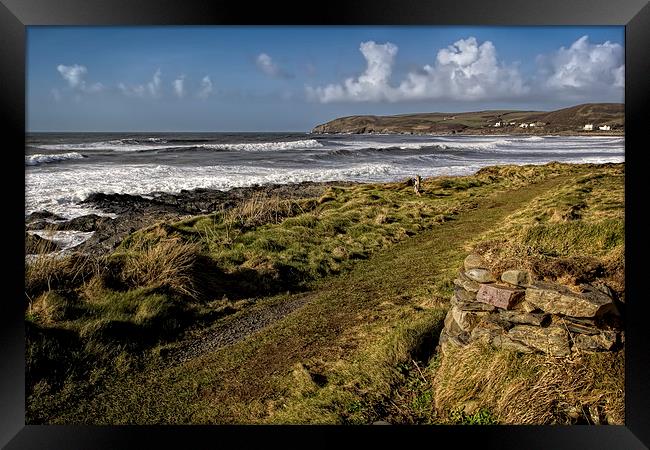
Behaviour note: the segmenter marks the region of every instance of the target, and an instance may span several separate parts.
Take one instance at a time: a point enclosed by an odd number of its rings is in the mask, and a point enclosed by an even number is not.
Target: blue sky
[[[435,111],[450,112],[506,108],[547,110],[588,102],[623,102],[624,27],[375,27],[27,27],[27,128],[31,131],[307,131],[317,124],[345,114],[394,114]]]

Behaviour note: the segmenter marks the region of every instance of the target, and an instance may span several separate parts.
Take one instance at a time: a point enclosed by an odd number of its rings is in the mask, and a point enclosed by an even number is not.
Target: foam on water
[[[76,152],[67,152],[69,153],[55,154],[37,154],[25,156],[25,165],[30,166],[41,165],[39,164],[58,162],[67,160],[82,159],[85,157],[81,154]]]
[[[202,143],[180,144],[168,143],[166,140],[158,138],[149,138],[145,139],[122,139],[106,141],[85,143],[53,144],[41,144],[36,147],[48,150],[78,150],[113,151],[128,152],[195,148],[211,150],[232,151],[247,151],[251,152],[260,151],[276,151],[296,149],[317,148],[323,146],[317,140],[311,139],[290,141],[270,142],[228,143],[224,143],[206,144]],[[144,140],[154,144],[147,143],[143,143]]]
[[[90,238],[95,232],[85,232],[70,230],[62,230],[58,231],[50,230],[31,230],[27,233],[36,235],[44,239],[50,240],[59,246],[61,251],[67,250],[76,247]]]
[[[184,189],[207,188],[224,190],[255,185],[292,183],[306,181],[344,181],[381,182],[399,180],[417,173],[424,177],[444,175],[467,175],[489,165],[518,164],[544,164],[551,161],[574,163],[624,162],[624,139],[617,136],[584,137],[550,136],[447,136],[435,137],[365,136],[321,137],[313,139],[250,142],[220,143],[215,138],[195,139],[187,153],[117,154],[112,153],[98,154],[72,164],[61,159],[59,164],[27,163],[29,157],[38,162],[43,158],[62,158],[68,153],[26,156],[26,214],[40,210],[47,210],[67,218],[93,213],[103,214],[81,201],[93,192],[138,194],[143,195],[158,191],[174,193]],[[152,147],[174,149],[191,139],[144,138],[122,139],[84,144],[117,148]],[[59,147],[76,148],[81,144],[53,144]],[[205,150],[194,152],[193,148]]]

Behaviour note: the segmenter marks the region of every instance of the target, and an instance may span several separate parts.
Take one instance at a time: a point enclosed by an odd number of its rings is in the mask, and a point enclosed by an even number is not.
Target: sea
[[[383,182],[401,180],[418,174],[423,177],[468,175],[485,166],[511,164],[543,164],[553,161],[569,163],[616,163],[624,161],[624,138],[620,136],[534,136],[512,135],[469,136],[377,135],[322,135],[303,133],[31,133],[26,135],[25,160],[26,184],[25,214],[45,210],[66,218],[92,213],[105,214],[81,202],[92,192],[137,194],[145,195],[155,192],[175,192],[197,188],[228,189],[256,185],[292,183],[306,181],[338,181]]]

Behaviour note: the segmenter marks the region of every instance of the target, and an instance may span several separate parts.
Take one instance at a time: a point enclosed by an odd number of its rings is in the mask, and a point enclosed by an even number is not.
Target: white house
[[[593,129],[593,124],[585,124],[583,128],[583,130],[588,131],[592,131]]]
[[[500,122],[496,122],[494,126],[495,127],[501,127],[502,125],[502,123]]]
[[[535,123],[531,123],[527,126],[531,127],[535,127],[537,125]]]
[[[598,129],[603,131],[607,131],[611,130],[611,127],[608,125],[602,125],[604,126],[599,126]]]
[[[523,123],[518,126],[521,128],[527,128],[530,126],[526,123]]]

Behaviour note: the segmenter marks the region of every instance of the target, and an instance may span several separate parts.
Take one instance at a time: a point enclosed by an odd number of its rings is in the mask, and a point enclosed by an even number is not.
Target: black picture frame
[[[253,441],[264,442],[281,439],[297,443],[293,434],[297,432],[309,440],[300,445],[312,445],[358,433],[366,444],[393,439],[406,445],[442,445],[440,439],[450,440],[456,448],[470,443],[484,447],[539,449],[587,448],[594,449],[636,449],[650,446],[648,408],[650,396],[647,312],[647,299],[642,296],[645,274],[642,212],[645,199],[643,154],[648,151],[644,142],[645,120],[649,119],[650,41],[650,5],[644,0],[547,0],[543,2],[460,0],[441,2],[417,2],[413,0],[362,0],[350,4],[337,0],[321,4],[311,3],[282,5],[275,2],[260,3],[156,0],[0,0],[0,115],[4,126],[3,141],[5,209],[5,236],[3,248],[8,267],[1,301],[0,330],[2,353],[0,360],[0,443],[8,449],[29,448],[84,448],[103,449],[149,447],[195,448],[228,445],[231,438],[239,446],[248,447]],[[25,425],[24,349],[24,320],[22,307],[24,271],[24,249],[19,237],[24,205],[17,186],[24,181],[24,164],[18,152],[25,139],[25,27],[32,25],[263,25],[625,25],[625,80],[626,238],[626,359],[625,426],[370,427],[265,427],[239,426],[135,427],[45,426]]]

